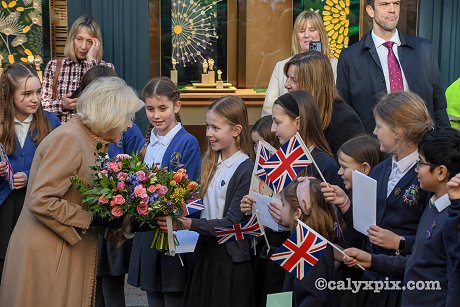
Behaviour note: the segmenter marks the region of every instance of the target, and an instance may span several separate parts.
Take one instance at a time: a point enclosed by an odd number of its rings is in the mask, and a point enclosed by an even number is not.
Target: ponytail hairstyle
[[[0,78],[0,115],[1,122],[0,127],[0,141],[4,146],[7,154],[12,154],[16,148],[16,135],[14,123],[15,112],[14,101],[14,95],[19,86],[22,79],[25,79],[25,87],[30,78],[38,78],[38,74],[31,64],[15,63],[5,67]],[[33,119],[29,129],[31,139],[38,145],[52,129],[50,122],[46,117],[40,102],[39,101],[37,112],[33,114]]]
[[[296,180],[290,183],[281,193],[282,201],[290,206],[291,217],[296,210],[300,210],[301,212],[299,219],[327,239],[331,241],[335,240],[334,233],[334,223],[336,219],[336,215],[333,206],[326,202],[321,191],[321,181],[313,178],[306,178],[300,182]],[[303,187],[308,184],[309,186],[309,208],[307,209],[304,201],[307,196],[306,193],[307,189]],[[295,228],[296,223],[294,221],[290,226],[292,232]]]
[[[316,102],[312,95],[305,91],[292,91],[294,92],[289,92],[279,97],[274,103],[282,107],[287,115],[294,121],[298,116],[300,119],[300,129],[299,133],[306,145],[311,144],[313,145],[322,151],[332,156],[332,154],[321,127],[320,116]]]
[[[363,134],[355,137],[349,140],[342,144],[337,152],[337,157],[341,153],[349,156],[359,163],[368,163],[372,169],[374,167],[384,159],[384,155],[380,150],[380,146],[377,139],[368,134]]]
[[[161,97],[166,97],[170,102],[171,100],[174,104],[180,100],[180,91],[173,82],[169,78],[165,77],[160,78],[155,78],[150,80],[143,89],[141,95],[141,99],[145,102],[146,98]],[[149,144],[152,131],[154,127],[151,123],[149,123],[145,139],[145,144],[139,153],[142,160],[145,156],[148,144]],[[175,118],[176,122],[181,122],[181,119],[179,113],[175,113]]]
[[[433,130],[434,125],[427,108],[422,99],[417,94],[405,91],[407,92],[399,92],[391,93],[382,97],[374,108],[373,111],[374,117],[378,117],[383,121],[396,133],[396,129],[400,129],[404,132],[396,148],[398,148],[405,143],[410,143],[417,146],[423,135],[429,131]]]
[[[214,101],[208,108],[208,112],[212,110],[226,120],[231,125],[241,125],[242,129],[240,134],[235,138],[235,142],[238,149],[252,158],[253,158],[253,148],[251,140],[248,118],[247,108],[243,100],[236,96],[224,96]],[[201,196],[203,197],[206,193],[208,187],[217,167],[219,152],[213,151],[208,140],[206,152],[202,159],[201,176]]]

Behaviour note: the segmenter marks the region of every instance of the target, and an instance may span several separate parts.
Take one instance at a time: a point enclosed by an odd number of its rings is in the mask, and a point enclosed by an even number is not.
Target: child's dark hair
[[[21,79],[26,79],[25,86],[27,86],[28,79],[35,77],[38,79],[38,74],[31,64],[16,63],[14,64],[8,65],[4,68],[3,73],[0,78],[0,101],[1,111],[0,136],[0,141],[4,146],[7,154],[12,154],[16,148],[16,136],[14,120],[15,115],[14,100],[14,93],[17,89]],[[41,142],[52,129],[51,125],[44,112],[40,102],[37,111],[33,116],[33,119],[29,129],[29,132],[32,140],[38,144]]]
[[[103,65],[96,65],[89,69],[83,76],[80,83],[80,90],[81,92],[93,81],[98,78],[103,77],[118,77],[118,76],[115,70],[110,67]]]
[[[321,181],[313,178],[307,178],[310,182],[310,208],[307,213],[301,207],[297,192],[297,188],[300,183],[296,180],[290,183],[281,193],[282,199],[288,203],[291,208],[291,212],[293,212],[297,209],[301,209],[302,213],[299,219],[330,241],[334,241],[334,222],[336,219],[336,215],[333,206],[327,203],[321,191]]]
[[[436,166],[444,165],[447,169],[449,173],[449,179],[456,175],[458,173],[460,173],[460,131],[452,128],[443,128],[445,129],[434,130],[429,132],[424,135],[419,143],[418,149],[420,154],[425,158],[426,162],[433,164],[435,166],[430,166],[430,171],[433,171]]]
[[[375,138],[370,135],[366,134],[362,134],[351,139],[342,144],[337,153],[337,155],[341,152],[349,156],[359,163],[368,163],[372,169],[374,167],[384,159],[384,155],[380,150],[379,142]]]
[[[263,140],[264,140],[268,143],[275,148],[279,148],[280,144],[278,139],[274,133],[271,130],[272,125],[273,121],[271,115],[267,115],[257,120],[253,126],[252,127],[252,132],[257,132]]]
[[[146,98],[159,97],[166,97],[170,101],[174,103],[180,101],[180,92],[176,85],[169,78],[165,77],[155,78],[150,80],[143,89],[141,95],[141,99],[145,102]],[[148,144],[149,144],[152,131],[154,127],[151,123],[149,123],[146,135],[144,147],[140,151],[140,157],[144,158]],[[181,122],[180,114],[176,113],[175,118],[177,122]]]
[[[289,92],[279,97],[274,103],[274,105],[280,105],[289,117],[294,120],[298,117],[300,118],[300,129],[299,133],[305,143],[311,142],[320,150],[329,154],[332,156],[330,148],[326,140],[322,129],[320,116],[317,104],[314,97],[306,91],[296,91],[292,92]]]

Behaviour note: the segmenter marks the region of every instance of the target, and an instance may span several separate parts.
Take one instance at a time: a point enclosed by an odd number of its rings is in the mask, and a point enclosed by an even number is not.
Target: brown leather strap
[[[63,58],[62,60],[62,58],[55,60],[57,61],[56,66],[56,70],[53,77],[53,93],[52,100],[55,100],[57,97],[57,84],[58,78],[62,65]]]

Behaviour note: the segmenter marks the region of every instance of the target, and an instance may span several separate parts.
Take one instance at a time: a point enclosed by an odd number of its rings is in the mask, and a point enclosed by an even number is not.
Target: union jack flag
[[[302,280],[305,274],[314,266],[325,251],[328,241],[305,224],[299,221],[295,231],[271,257],[271,259],[298,279]]]
[[[1,162],[4,162],[6,165],[6,179],[12,191],[14,188],[14,173],[12,167],[10,163],[5,149],[3,145],[3,144],[0,143],[0,149],[1,153],[0,154],[1,158]]]
[[[296,134],[286,143],[280,148],[265,162],[263,167],[267,174],[270,188],[276,193],[278,193],[286,187],[291,181],[295,179],[299,172],[312,163],[313,163],[305,149],[306,148],[302,140],[298,134]]]
[[[183,216],[185,217],[198,211],[200,211],[204,209],[203,201],[201,199],[197,199],[193,201],[188,203],[183,204]]]
[[[218,239],[218,243],[222,244],[230,240],[241,240],[262,235],[263,235],[263,231],[257,218],[257,214],[253,214],[250,219],[239,224],[234,225],[228,228],[222,227],[215,227],[215,232]]]
[[[268,185],[270,183],[269,182],[266,171],[264,167],[266,162],[273,154],[270,150],[263,142],[259,142],[259,146],[258,148],[259,150],[257,158],[257,169],[256,174],[260,179],[261,180]]]

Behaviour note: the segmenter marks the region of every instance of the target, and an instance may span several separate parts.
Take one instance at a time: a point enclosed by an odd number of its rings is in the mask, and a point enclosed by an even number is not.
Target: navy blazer
[[[38,146],[36,142],[32,141],[32,139],[28,131],[23,147],[19,143],[19,141],[16,136],[16,148],[14,152],[8,156],[9,161],[12,167],[14,173],[21,172],[25,173],[29,176],[30,169],[37,146]],[[2,204],[12,191],[8,183],[4,177],[0,177],[0,206]],[[60,121],[54,113],[43,111],[45,116],[49,121],[51,125],[51,130],[52,130],[60,125]],[[34,137],[37,132],[36,129],[33,133]]]
[[[377,96],[387,92],[385,80],[378,55],[370,31],[360,41],[342,51],[338,63],[336,85],[343,99],[350,104],[360,117],[367,132],[372,132],[375,126],[375,122],[372,109],[377,104]],[[403,34],[399,31],[401,44],[398,48],[399,59],[410,90],[420,96],[425,102],[429,112],[434,120],[437,128],[450,127],[446,107],[446,99],[438,64],[431,43],[424,39]]]

